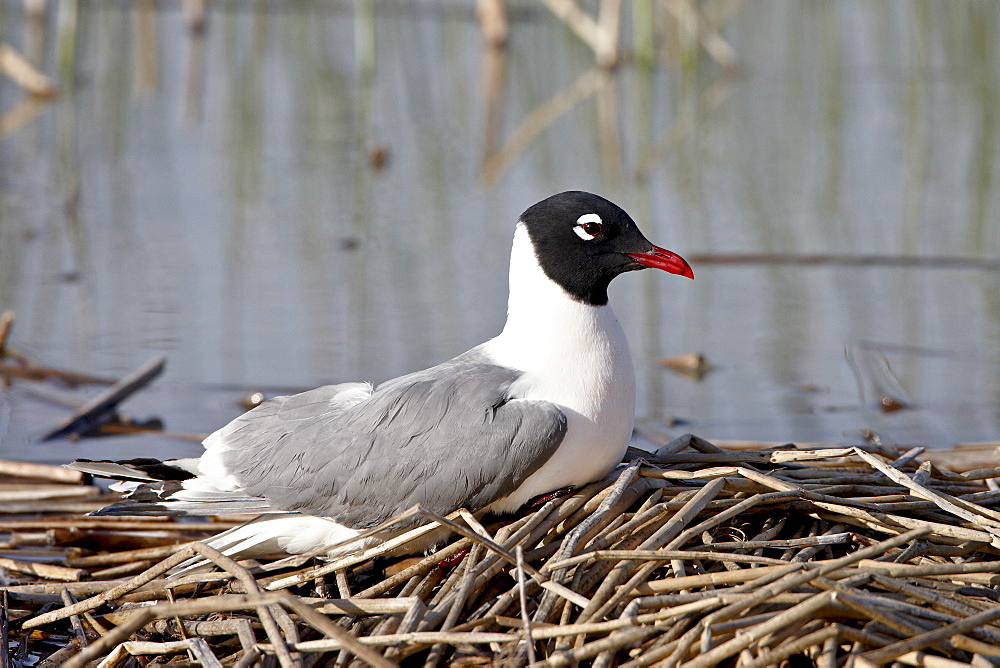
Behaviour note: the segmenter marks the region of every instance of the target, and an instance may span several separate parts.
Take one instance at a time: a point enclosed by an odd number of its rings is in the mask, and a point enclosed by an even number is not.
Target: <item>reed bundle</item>
[[[419,528],[384,546],[326,563],[299,556],[271,562],[237,562],[194,540],[232,525],[240,518],[219,518],[205,525],[168,520],[83,518],[66,515],[108,500],[76,491],[46,505],[49,512],[0,522],[11,557],[0,561],[10,583],[1,588],[5,624],[2,658],[34,656],[40,666],[124,665],[129,657],[250,667],[273,655],[280,665],[566,665],[769,666],[804,658],[817,665],[990,665],[1000,657],[1000,486],[1000,467],[955,473],[921,460],[920,450],[905,452],[884,446],[723,450],[697,437],[684,436],[651,453],[636,453],[608,478],[513,517],[481,517],[460,509],[447,518],[412,509],[454,532],[450,541],[428,556],[391,560],[384,553],[417,537]],[[213,571],[169,577],[171,569],[195,555],[212,563]],[[63,479],[66,490],[87,489]]]

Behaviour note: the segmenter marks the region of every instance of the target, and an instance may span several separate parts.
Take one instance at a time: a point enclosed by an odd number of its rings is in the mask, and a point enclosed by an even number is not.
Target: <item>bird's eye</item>
[[[593,239],[603,231],[604,227],[600,218],[597,214],[592,213],[581,216],[577,221],[577,223],[574,227],[574,232],[582,239],[588,241]]]

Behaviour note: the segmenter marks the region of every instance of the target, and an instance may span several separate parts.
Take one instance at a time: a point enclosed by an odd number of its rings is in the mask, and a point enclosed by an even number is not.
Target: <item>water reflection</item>
[[[177,432],[208,432],[236,414],[235,400],[248,388],[297,388],[356,378],[380,380],[442,360],[499,332],[504,316],[507,253],[514,219],[527,205],[557,190],[583,187],[623,203],[657,243],[703,258],[693,285],[638,273],[614,285],[613,296],[639,366],[641,417],[664,434],[693,431],[709,438],[851,442],[869,429],[888,442],[946,444],[998,438],[1000,357],[997,258],[997,19],[990,4],[970,2],[721,3],[713,6],[716,58],[660,3],[637,1],[626,13],[622,35],[631,57],[613,73],[595,67],[594,53],[538,4],[510,3],[508,47],[502,52],[486,47],[470,6],[435,2],[405,4],[371,1],[355,3],[302,2],[290,8],[224,3],[209,4],[204,31],[191,30],[178,3],[52,3],[42,24],[24,19],[22,2],[0,3],[3,38],[55,76],[62,95],[48,106],[28,101],[9,80],[0,83],[0,306],[17,310],[14,342],[46,361],[105,375],[121,375],[158,353],[170,358],[164,379],[125,406],[141,418],[159,414]],[[31,436],[65,415],[17,386],[1,395],[0,455],[62,461],[81,447],[66,443],[25,450]],[[721,255],[969,258],[987,264],[965,267],[712,262]],[[887,367],[913,407],[887,413],[879,409],[871,375],[853,370],[845,353],[860,346]],[[131,437],[86,442],[90,456],[183,453],[195,445]],[[655,360],[691,352],[702,352],[715,369],[700,381],[672,373]],[[740,61],[737,76],[723,65],[726,44]],[[374,169],[371,155],[381,150],[386,166]]]

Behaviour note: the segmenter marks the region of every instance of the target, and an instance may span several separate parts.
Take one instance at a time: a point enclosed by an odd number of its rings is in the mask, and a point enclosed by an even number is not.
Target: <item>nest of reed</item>
[[[0,559],[7,581],[2,589],[2,665],[70,666],[161,665],[530,665],[669,666],[872,665],[993,665],[1000,656],[1000,510],[1000,467],[955,473],[922,460],[919,448],[906,452],[883,446],[725,450],[688,434],[651,453],[634,453],[608,478],[513,517],[479,517],[461,509],[446,518],[411,509],[454,530],[450,541],[433,554],[405,559],[386,559],[384,546],[331,562],[299,557],[264,563],[234,561],[195,541],[234,525],[241,518],[219,518],[204,524],[145,518],[81,518],[79,513],[110,501],[99,489],[71,480],[51,481],[45,486],[77,491],[30,504],[0,496],[0,511],[22,517],[1,522],[10,558]],[[211,562],[213,571],[165,578],[169,569],[197,554]],[[424,526],[393,540],[394,545],[413,540]]]

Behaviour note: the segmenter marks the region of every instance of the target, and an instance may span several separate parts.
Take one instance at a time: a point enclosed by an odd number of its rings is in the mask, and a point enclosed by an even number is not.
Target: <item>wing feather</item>
[[[224,441],[214,444],[220,467],[246,494],[266,499],[273,508],[331,518],[351,528],[366,528],[378,524],[417,504],[443,514],[460,507],[481,509],[512,492],[550,457],[566,433],[566,417],[556,405],[542,401],[510,400],[509,387],[521,376],[520,372],[490,364],[468,354],[446,364],[388,382],[373,393],[345,409],[338,407],[318,413],[317,404],[298,397],[292,420],[282,406],[255,414],[259,408],[240,419],[246,424],[227,432]]]
[[[474,350],[443,365],[389,381],[374,391],[367,383],[346,383],[270,400],[212,434],[204,443],[206,450],[195,468],[191,461],[167,470],[174,478],[164,482],[157,467],[87,462],[88,470],[137,482],[128,499],[98,512],[105,514],[192,514],[297,512],[330,519],[351,529],[371,528],[417,504],[444,515],[461,506],[477,511],[510,494],[553,454],[567,432],[566,415],[553,403],[513,398],[509,390],[522,373],[490,363]]]

